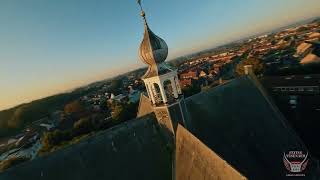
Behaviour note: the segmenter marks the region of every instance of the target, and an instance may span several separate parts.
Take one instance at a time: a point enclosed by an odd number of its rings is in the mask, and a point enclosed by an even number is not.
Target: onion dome
[[[143,78],[148,78],[165,74],[173,70],[164,63],[168,55],[168,47],[165,41],[153,33],[149,27],[145,16],[145,12],[143,10],[141,6],[140,1],[138,1],[139,4],[141,8],[141,16],[143,17],[144,23],[144,36],[140,46],[139,53],[140,57],[143,62],[149,66],[147,71]]]
[[[150,66],[157,64],[159,64],[165,61],[168,55],[168,47],[165,41],[156,35],[152,32],[148,25],[145,16],[145,12],[144,14],[143,10],[141,14],[144,19],[144,27],[145,27],[143,40],[140,46],[139,53],[141,60],[146,64]]]

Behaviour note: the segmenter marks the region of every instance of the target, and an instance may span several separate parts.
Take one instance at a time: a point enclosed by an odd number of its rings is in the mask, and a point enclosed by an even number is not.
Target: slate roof
[[[210,149],[198,139],[190,133],[190,132],[180,125],[178,125],[176,133],[176,180],[188,180],[186,179],[195,180],[243,180],[247,179],[214,152]]]
[[[249,179],[286,179],[286,172],[282,161],[283,153],[292,150],[306,150],[305,146],[289,125],[272,101],[257,80],[248,76],[245,76],[210,90],[207,92],[203,92],[186,99],[186,103],[190,119],[187,125],[190,129],[191,133],[199,139],[232,166]],[[312,179],[310,174],[306,179]]]
[[[140,96],[140,98],[138,110],[137,117],[141,117],[145,115],[149,114],[153,112],[153,109],[152,104],[150,100],[147,96],[142,93]]]
[[[80,180],[110,180],[139,179],[166,180],[172,178],[172,161],[170,152],[166,147],[166,141],[160,132],[156,117],[152,114],[133,120],[99,134],[71,147],[58,151],[47,156],[39,158],[33,161],[25,163],[4,172],[0,174],[0,180],[35,180],[39,179],[52,180],[69,180],[73,179]]]
[[[261,82],[266,88],[275,87],[294,86],[320,86],[320,74],[311,74],[309,75],[300,75],[282,76],[266,76],[262,77]]]

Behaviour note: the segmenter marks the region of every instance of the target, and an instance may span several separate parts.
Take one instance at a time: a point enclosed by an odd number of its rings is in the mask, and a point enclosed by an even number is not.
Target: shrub
[[[71,140],[72,138],[70,131],[66,131],[56,130],[53,132],[49,132],[45,133],[42,139],[43,150],[44,149],[48,148],[49,149],[54,146],[56,146],[62,143],[62,142]]]
[[[73,130],[72,129],[73,133],[73,136],[77,136],[79,135],[86,134],[94,130],[94,125],[91,118],[89,117],[85,117],[87,118],[82,118],[78,121],[74,123]]]

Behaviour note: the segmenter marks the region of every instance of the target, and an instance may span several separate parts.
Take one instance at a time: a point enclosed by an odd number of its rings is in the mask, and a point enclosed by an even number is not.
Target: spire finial
[[[143,9],[142,5],[141,0],[137,0],[138,5],[139,4],[141,12],[141,16],[142,16],[145,22],[146,23],[147,23],[144,10]]]
[[[139,4],[141,11],[143,11],[142,4],[141,5],[141,0],[137,0],[138,5]]]

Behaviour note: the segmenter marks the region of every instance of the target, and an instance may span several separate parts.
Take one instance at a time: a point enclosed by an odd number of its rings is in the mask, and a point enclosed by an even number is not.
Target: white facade
[[[144,82],[148,93],[148,95],[151,100],[153,104],[168,103],[172,98],[177,99],[182,92],[180,86],[176,70],[165,74],[148,78],[143,79]]]

